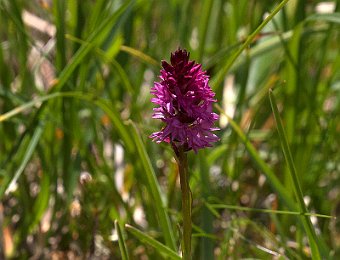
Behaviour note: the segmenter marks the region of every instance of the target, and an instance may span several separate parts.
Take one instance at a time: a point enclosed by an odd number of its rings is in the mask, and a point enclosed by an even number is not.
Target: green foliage
[[[170,52],[180,46],[190,51],[192,58],[201,63],[208,72],[218,100],[215,110],[221,116],[219,136],[221,140],[212,148],[197,153],[189,152],[188,157],[193,204],[193,259],[235,259],[246,258],[269,259],[275,257],[282,259],[335,259],[340,255],[339,220],[334,218],[340,210],[340,153],[339,125],[340,119],[340,57],[339,53],[340,31],[340,7],[338,1],[328,13],[318,11],[326,1],[306,1],[186,0],[76,1],[0,0],[0,258],[97,257],[115,259],[139,259],[146,255],[151,259],[168,258],[179,259],[181,235],[177,226],[182,222],[178,170],[169,144],[154,144],[147,136],[163,126],[151,119],[152,111],[150,89],[159,74],[161,59],[169,60]]]

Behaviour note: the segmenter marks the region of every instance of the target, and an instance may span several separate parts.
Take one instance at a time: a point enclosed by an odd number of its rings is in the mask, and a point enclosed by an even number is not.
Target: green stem
[[[182,194],[182,204],[183,226],[183,240],[182,245],[183,259],[187,260],[191,260],[191,234],[192,230],[191,211],[191,192],[189,184],[189,177],[188,170],[187,155],[184,151],[182,147],[179,147],[177,153],[177,161],[179,169],[180,178],[180,182]]]

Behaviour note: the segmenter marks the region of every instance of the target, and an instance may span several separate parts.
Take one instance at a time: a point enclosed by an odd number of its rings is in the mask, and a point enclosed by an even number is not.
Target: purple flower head
[[[219,138],[211,132],[219,129],[213,127],[214,123],[218,118],[218,115],[212,112],[212,103],[217,101],[214,98],[215,94],[208,85],[209,76],[202,70],[201,65],[189,60],[189,53],[185,50],[179,49],[171,54],[170,64],[162,60],[162,68],[160,78],[160,82],[155,82],[151,92],[155,97],[150,100],[159,106],[154,109],[153,118],[160,119],[166,124],[161,131],[153,133],[150,137],[155,141],[159,143],[163,141],[170,143],[176,147],[182,146],[187,151],[193,149],[196,153],[198,149],[213,146],[210,144],[219,140]]]

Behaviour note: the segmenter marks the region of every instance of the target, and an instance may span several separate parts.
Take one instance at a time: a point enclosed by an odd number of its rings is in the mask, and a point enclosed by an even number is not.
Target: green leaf
[[[308,17],[307,17],[305,21],[307,22],[312,21],[323,21],[333,23],[340,24],[340,13],[338,12],[334,13],[330,13],[320,14],[315,14]]]
[[[199,167],[200,176],[201,196],[202,199],[209,197],[212,193],[212,185],[209,174],[209,170],[210,164],[207,163],[207,158],[208,154],[206,150],[204,150],[199,152],[198,156],[200,169]],[[213,215],[205,206],[201,210],[201,222],[200,226],[203,232],[209,234],[213,233],[213,226],[214,220]],[[212,240],[205,237],[200,238],[200,254],[203,259],[214,259],[214,245]]]
[[[287,138],[282,124],[277,106],[274,96],[271,89],[269,92],[269,96],[276,124],[283,153],[287,164],[289,168],[290,175],[293,185],[293,189],[297,199],[299,208],[303,215],[301,218],[302,222],[307,234],[311,248],[312,252],[312,259],[321,259],[321,255],[320,251],[324,251],[322,253],[323,257],[326,257],[326,251],[323,247],[317,236],[314,229],[309,216],[306,215],[308,212],[304,202],[303,195],[301,187],[296,169],[289,146]]]
[[[113,50],[114,53],[108,53],[97,47],[93,47],[99,57],[111,67],[113,71],[117,72],[121,79],[123,84],[128,92],[132,95],[134,94],[134,91],[128,76],[125,71],[122,67],[114,58],[116,54],[116,50]],[[78,43],[85,44],[86,42],[71,35],[66,35],[67,38],[73,41]],[[113,46],[111,47],[116,49],[117,47],[117,52],[119,51],[120,45],[120,40],[117,40]]]
[[[162,201],[161,189],[157,181],[156,175],[153,168],[149,157],[146,151],[145,145],[144,145],[136,127],[134,123],[131,120],[130,123],[133,127],[132,128],[132,135],[136,145],[138,153],[145,171],[147,181],[151,195],[154,201],[155,210],[156,210],[167,246],[174,250],[176,247],[175,240],[169,217],[167,213],[166,206],[163,200]]]
[[[283,0],[264,20],[256,29],[247,39],[241,47],[229,58],[225,64],[216,76],[212,79],[212,83],[211,84],[215,90],[220,86],[229,70],[236,60],[241,54],[252,42],[265,26],[285,5],[289,0]]]
[[[153,247],[154,248],[161,254],[165,257],[168,257],[175,260],[180,260],[181,258],[177,253],[168,247],[164,245],[157,241],[153,238],[137,229],[127,224],[125,226],[126,230],[142,242]]]
[[[207,203],[205,203],[208,208],[219,209],[239,210],[242,211],[257,212],[275,214],[297,215],[312,216],[323,218],[330,218],[328,219],[335,218],[332,216],[314,213],[310,213],[306,212],[306,213],[301,212],[287,211],[280,210],[264,209],[252,208],[239,206],[235,205],[217,204],[212,204],[205,202]]]
[[[59,92],[36,98],[35,100],[28,102],[9,111],[1,115],[0,116],[0,122],[5,121],[14,116],[32,107],[41,102],[45,102],[52,99],[59,97],[64,97],[75,98],[89,102],[101,108],[105,112],[106,112],[109,117],[112,121],[127,148],[130,152],[134,152],[134,145],[129,135],[127,130],[120,117],[118,112],[108,103],[108,101],[102,98],[98,99],[94,96],[90,94],[85,94],[78,92]]]
[[[147,64],[152,65],[157,67],[161,64],[154,59],[141,51],[138,50],[131,47],[122,45],[120,48],[120,50],[129,54],[137,58],[143,62]]]
[[[0,199],[1,199],[4,193],[8,193],[10,191],[11,187],[13,187],[16,185],[17,181],[23,172],[26,167],[26,166],[33,154],[40,138],[43,132],[43,127],[42,125],[38,125],[25,152],[24,156],[17,171],[15,172],[13,178],[9,181],[11,182],[5,181],[5,184],[2,184],[0,190]]]
[[[99,44],[98,39],[102,39],[102,34],[106,32],[106,30],[114,25],[118,18],[124,14],[125,12],[129,11],[128,7],[131,7],[131,1],[128,1],[122,5],[113,15],[106,18],[102,22],[96,29],[88,38],[82,46],[78,50],[72,58],[71,60],[61,72],[59,76],[57,86],[53,87],[53,91],[59,91],[68,80],[78,65],[83,61],[86,56],[93,48],[95,44]],[[116,32],[118,29],[116,27]]]
[[[200,38],[198,54],[198,62],[201,62],[204,54],[206,43],[207,32],[210,18],[213,2],[212,0],[204,0],[203,3],[202,7],[200,23],[199,28],[199,32]]]
[[[264,161],[259,154],[248,138],[243,132],[242,130],[233,119],[228,116],[220,106],[216,105],[215,106],[227,119],[233,129],[244,144],[251,157],[258,167],[265,175],[273,189],[278,193],[278,195],[284,202],[290,210],[295,211],[297,208],[294,201],[291,196],[288,195],[285,188],[278,179],[274,173]]]
[[[29,228],[29,232],[31,232],[39,222],[44,213],[48,206],[50,195],[50,183],[51,185],[50,177],[50,173],[48,172],[42,172],[42,175],[40,183],[40,190],[37,198],[34,204],[33,208],[33,212],[32,216],[33,218],[30,224]]]
[[[118,241],[121,254],[122,260],[129,260],[129,258],[127,248],[126,246],[124,237],[120,226],[118,220],[115,220],[115,228],[117,232],[118,237]]]

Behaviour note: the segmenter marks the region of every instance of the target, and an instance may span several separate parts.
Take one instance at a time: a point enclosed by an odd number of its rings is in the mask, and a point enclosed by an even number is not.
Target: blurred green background
[[[158,78],[161,60],[169,60],[171,52],[180,47],[190,51],[191,58],[202,64],[210,76],[210,85],[216,93],[218,104],[214,109],[220,116],[218,136],[222,139],[214,147],[197,153],[189,152],[190,181],[193,197],[193,259],[308,259],[312,257],[311,230],[316,234],[314,244],[323,259],[337,259],[340,255],[340,223],[335,217],[340,215],[340,43],[340,1],[292,0],[288,1],[250,0],[179,0],[94,1],[86,0],[0,0],[0,258],[33,259],[164,259],[168,254],[163,247],[150,245],[145,239],[153,238],[178,253],[180,244],[181,202],[177,168],[170,146],[166,144],[155,144],[148,136],[162,127],[160,122],[151,119],[152,109],[150,89]],[[285,141],[279,133],[268,94],[269,89],[274,89],[275,102],[293,159],[286,162],[281,144]],[[299,198],[293,194],[297,184],[291,181],[292,163],[300,183],[304,201],[308,212],[327,216],[300,217]],[[276,8],[277,12],[261,30],[257,30],[262,22]],[[130,228],[123,228],[126,223],[143,231],[138,235]],[[310,220],[310,230],[304,224]],[[128,253],[124,257],[124,245]]]

